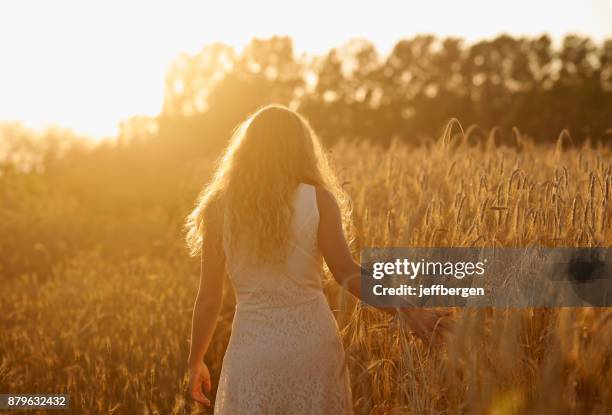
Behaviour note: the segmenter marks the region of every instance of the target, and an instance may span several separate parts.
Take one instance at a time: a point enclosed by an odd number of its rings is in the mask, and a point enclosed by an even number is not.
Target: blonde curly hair
[[[268,105],[256,111],[237,127],[210,183],[205,186],[197,200],[195,208],[188,216],[186,222],[186,242],[191,254],[195,256],[201,253],[203,237],[206,232],[207,217],[211,209],[218,209],[223,212],[224,224],[223,229],[230,242],[230,250],[235,249],[236,240],[246,244],[249,254],[261,261],[273,261],[284,256],[290,236],[289,228],[292,214],[292,197],[298,184],[307,183],[326,190],[334,194],[345,217],[351,215],[347,199],[330,167],[319,140],[307,121],[296,112],[280,105]]]

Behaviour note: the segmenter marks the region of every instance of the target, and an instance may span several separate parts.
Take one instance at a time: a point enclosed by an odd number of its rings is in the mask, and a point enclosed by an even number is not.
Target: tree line
[[[151,119],[131,119],[123,124],[122,135],[126,140],[153,131],[158,138],[189,151],[199,147],[225,142],[234,125],[258,107],[271,102],[286,104],[302,112],[328,144],[340,138],[366,138],[384,143],[395,137],[411,141],[438,134],[449,119],[458,118],[464,126],[476,124],[487,130],[494,127],[509,133],[513,127],[541,142],[556,140],[562,130],[567,130],[573,140],[608,140],[612,132],[612,38],[599,44],[586,37],[568,35],[556,46],[548,36],[519,38],[503,35],[469,45],[457,38],[438,39],[430,34],[398,41],[388,56],[381,56],[370,41],[355,39],[321,56],[295,55],[290,37],[253,39],[240,54],[225,44],[209,44],[195,55],[183,54],[174,61],[167,73],[163,111],[151,127]]]

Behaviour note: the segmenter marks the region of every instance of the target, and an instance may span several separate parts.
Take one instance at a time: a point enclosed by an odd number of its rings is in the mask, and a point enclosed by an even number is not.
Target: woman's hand
[[[451,329],[452,322],[449,318],[451,311],[445,311],[415,308],[403,308],[402,311],[415,335],[416,335],[427,344],[431,343],[433,339],[441,337]]]
[[[189,391],[191,398],[207,406],[211,405],[210,400],[206,397],[202,391],[202,383],[206,392],[211,392],[211,382],[209,370],[207,366],[202,362],[200,362],[189,366]]]

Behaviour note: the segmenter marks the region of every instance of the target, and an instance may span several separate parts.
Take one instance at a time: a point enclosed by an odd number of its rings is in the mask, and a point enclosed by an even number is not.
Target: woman
[[[236,307],[231,336],[224,358],[214,408],[216,414],[352,414],[352,404],[349,377],[337,324],[322,291],[321,280],[322,258],[326,262],[335,279],[353,295],[358,296],[360,268],[352,257],[343,232],[343,196],[329,168],[319,143],[307,122],[295,112],[280,106],[269,106],[259,110],[238,127],[211,183],[206,186],[187,222],[189,247],[194,255],[202,254],[200,286],[194,308],[189,366],[189,391],[194,399],[206,405],[211,403],[201,390],[211,391],[210,373],[203,360],[211,340],[221,305],[225,266],[229,272],[236,294]],[[425,337],[433,328],[440,316],[437,312],[413,310],[409,315],[413,326]]]

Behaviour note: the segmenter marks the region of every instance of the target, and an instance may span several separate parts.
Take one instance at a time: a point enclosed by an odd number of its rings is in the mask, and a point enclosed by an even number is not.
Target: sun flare
[[[0,3],[0,120],[16,119],[33,126],[59,124],[94,137],[116,134],[119,121],[137,115],[157,115],[162,109],[165,73],[170,62],[182,52],[197,52],[206,42],[221,41],[239,49],[252,38],[284,34],[291,36],[296,50],[317,54],[339,45],[354,37],[365,37],[372,40],[382,53],[387,53],[398,39],[425,32],[445,36],[460,36],[470,41],[504,32],[520,34],[550,33],[555,38],[569,32],[586,33],[599,40],[612,34],[611,2],[603,0],[551,2],[541,1],[492,2],[483,0],[461,2],[439,1],[400,4],[390,1],[380,1],[375,9],[366,3],[313,1],[298,11],[294,6],[269,0],[253,3],[231,1],[210,3],[193,1],[165,2],[85,2],[59,0],[52,2],[21,1]]]

